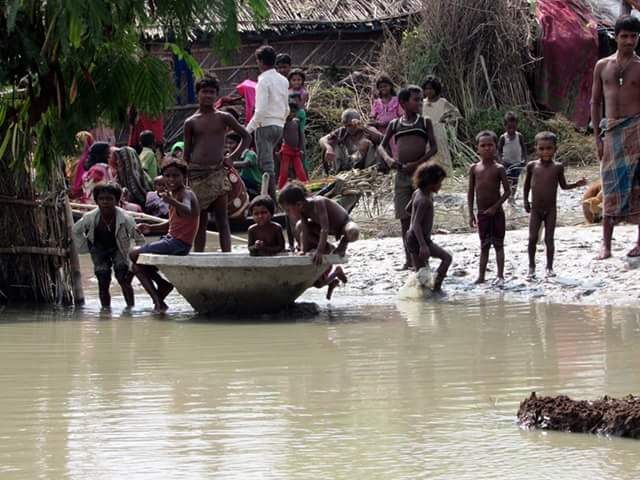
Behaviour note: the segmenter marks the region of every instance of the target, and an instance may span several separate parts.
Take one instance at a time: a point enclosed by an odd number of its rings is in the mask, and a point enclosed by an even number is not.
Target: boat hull
[[[346,259],[333,255],[325,255],[323,264],[315,265],[310,256],[288,255],[265,257],[252,257],[246,254],[224,253],[196,253],[186,256],[173,256],[144,254],[139,257],[139,263],[158,267],[161,271],[195,310],[201,313],[223,313],[227,314],[246,313],[273,313],[292,305],[298,297],[313,285],[316,281],[331,265],[344,263]]]

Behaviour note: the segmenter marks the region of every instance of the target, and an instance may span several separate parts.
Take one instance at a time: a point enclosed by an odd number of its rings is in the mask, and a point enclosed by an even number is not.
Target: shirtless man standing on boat
[[[597,259],[602,260],[611,257],[611,247],[614,225],[621,221],[639,225],[637,244],[628,253],[628,257],[640,257],[640,57],[634,53],[639,41],[640,27],[640,20],[630,16],[623,16],[618,19],[615,26],[615,38],[617,45],[617,51],[614,55],[600,60],[595,66],[591,105],[591,115],[598,157],[601,162],[601,176],[603,188],[603,236],[602,247]],[[603,99],[607,121],[604,140],[601,136],[602,103]]]

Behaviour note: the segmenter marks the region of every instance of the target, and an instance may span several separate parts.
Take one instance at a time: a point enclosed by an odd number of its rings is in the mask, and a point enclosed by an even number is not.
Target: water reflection
[[[10,478],[340,478],[531,478],[564,478],[589,477],[633,478],[639,475],[640,443],[579,435],[522,432],[512,423],[518,402],[533,390],[547,394],[564,393],[589,399],[603,394],[622,395],[640,390],[639,357],[633,353],[640,336],[640,315],[636,310],[532,304],[505,304],[481,300],[472,304],[402,302],[395,305],[362,305],[362,300],[347,299],[312,320],[265,322],[254,318],[242,323],[193,321],[186,309],[179,321],[160,320],[141,314],[107,321],[97,311],[71,312],[4,311],[0,315],[0,476]]]

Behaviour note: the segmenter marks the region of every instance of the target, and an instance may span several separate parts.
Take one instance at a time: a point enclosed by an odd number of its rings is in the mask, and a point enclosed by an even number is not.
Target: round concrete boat
[[[314,265],[311,256],[283,255],[264,257],[252,257],[247,254],[233,253],[193,253],[186,256],[175,256],[148,254],[141,254],[137,263],[156,266],[168,279],[196,311],[203,313],[273,313],[293,304],[298,297],[314,284],[317,279],[332,265],[346,263],[346,258],[335,255],[325,255],[321,265]]]

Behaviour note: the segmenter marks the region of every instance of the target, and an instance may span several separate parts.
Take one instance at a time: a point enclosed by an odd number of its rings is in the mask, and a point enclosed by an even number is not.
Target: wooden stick
[[[127,213],[135,219],[144,220],[157,224],[166,222],[169,220],[158,217],[150,215],[144,213],[127,211]],[[75,208],[86,210],[86,212],[94,210],[97,206],[89,204],[82,204],[72,203],[71,205]],[[237,236],[231,235],[232,240],[235,240],[243,243],[247,243],[247,239],[242,238]],[[212,231],[207,230],[206,234],[212,235],[217,237],[219,236],[218,232]]]
[[[73,212],[67,195],[65,195],[65,200],[64,205],[66,220],[67,235],[70,240],[69,254],[74,304],[79,306],[84,304],[85,300],[82,282],[82,277],[78,250],[74,240],[73,231]]]

